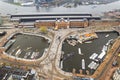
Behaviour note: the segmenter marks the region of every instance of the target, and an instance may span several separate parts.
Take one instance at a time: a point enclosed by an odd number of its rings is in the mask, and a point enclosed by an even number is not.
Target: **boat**
[[[82,69],[85,69],[85,61],[86,60],[82,59]]]
[[[81,44],[82,44],[82,41],[80,40],[77,41]]]
[[[92,41],[87,41],[84,43],[92,43]]]
[[[99,64],[93,61],[87,66],[91,69],[95,69],[93,70],[98,69],[96,68],[100,65]]]
[[[92,60],[95,60],[97,58],[98,54],[95,54],[92,58]]]
[[[106,44],[107,47],[111,42],[112,41],[114,40],[112,39],[110,39]]]
[[[105,37],[107,37],[105,38],[109,37],[109,35],[108,33]]]
[[[31,56],[31,59],[33,59],[37,57],[39,53],[40,52],[33,52]]]
[[[94,61],[93,61],[87,66],[90,68],[91,70],[91,68],[94,63]]]
[[[95,61],[91,68],[94,69],[96,64],[97,64]]]
[[[9,55],[13,55],[11,54],[15,52],[15,49],[14,49],[9,53]]]
[[[89,58],[93,60],[99,55],[95,53],[94,53],[89,57]]]
[[[80,55],[84,55],[81,53],[81,48],[78,48],[78,52]]]
[[[94,57],[94,52],[89,58],[90,59],[92,59],[93,55]]]
[[[99,65],[99,64],[96,63],[96,65],[94,65],[93,69],[96,70]]]
[[[77,43],[77,41],[75,40],[67,40],[68,44],[73,45],[71,46],[75,46]]]
[[[28,47],[27,50],[31,49],[33,47]]]
[[[33,52],[31,56],[31,59],[33,59],[35,54],[35,52]]]
[[[90,66],[88,67],[91,69],[93,69],[94,63],[95,65],[94,61],[92,61]]]
[[[103,50],[100,55],[98,57],[99,60],[102,60],[106,54],[105,50],[104,52]]]
[[[17,56],[18,58],[19,54],[21,54],[22,50],[21,52],[21,49],[18,49],[15,55],[16,56]]]
[[[61,61],[60,66],[61,70],[63,67],[63,61]]]
[[[99,64],[93,61],[91,64],[92,65],[88,68],[96,70],[99,65]]]
[[[24,57],[25,59],[29,56],[31,52],[27,52]]]
[[[39,53],[40,52],[36,52],[34,56],[35,59],[38,55]]]
[[[4,47],[7,49],[17,40],[15,39],[11,40],[9,40]]]
[[[104,45],[102,51],[107,51],[107,47],[108,46]]]

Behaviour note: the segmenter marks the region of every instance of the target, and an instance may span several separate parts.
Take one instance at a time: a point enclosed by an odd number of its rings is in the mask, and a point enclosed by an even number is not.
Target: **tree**
[[[47,27],[43,26],[41,28],[40,26],[40,31],[43,33],[47,33]]]

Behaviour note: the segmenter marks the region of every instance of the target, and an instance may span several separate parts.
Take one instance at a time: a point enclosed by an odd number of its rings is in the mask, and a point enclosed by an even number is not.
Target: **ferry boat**
[[[16,56],[17,56],[18,58],[19,54],[21,54],[22,50],[20,49],[18,49],[15,55]]]
[[[7,49],[17,40],[15,39],[11,40],[9,40],[4,47]]]
[[[85,61],[86,60],[82,59],[82,69],[85,69]]]

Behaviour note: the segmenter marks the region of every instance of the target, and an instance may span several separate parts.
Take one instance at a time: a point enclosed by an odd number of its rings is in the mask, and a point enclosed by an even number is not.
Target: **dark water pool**
[[[42,56],[45,49],[46,48],[50,47],[49,46],[48,40],[42,37],[35,36],[31,35],[19,34],[20,35],[16,35],[15,38],[16,40],[14,44],[8,49],[5,51],[9,54],[15,56],[16,52],[20,49],[22,52],[16,57],[24,58],[27,52],[29,52],[29,55],[26,56],[27,59],[31,59],[31,57],[33,53],[34,52],[38,52],[36,54],[38,55],[34,58],[36,59],[41,57]]]
[[[86,60],[85,61],[85,67],[86,69],[84,70],[83,71],[84,75],[87,69],[88,70],[89,70],[90,74],[93,74],[94,71],[91,71],[89,67],[88,69],[88,65],[92,62],[90,61],[93,61],[88,58],[94,53],[97,53],[98,55],[100,54],[103,47],[108,41],[108,40],[117,38],[118,37],[118,33],[114,32],[99,32],[101,33],[97,33],[97,34],[99,38],[92,41],[92,43],[86,43],[80,44],[79,42],[76,46],[72,46],[67,43],[65,39],[62,49],[63,52],[64,50],[64,55],[62,56],[66,57],[64,56],[72,52],[74,52],[74,55],[68,58],[63,61],[63,66],[62,70],[66,71],[67,72],[72,72],[73,68],[75,68],[77,73],[79,73],[79,70],[82,69],[82,59]],[[81,53],[82,51],[83,55],[79,55],[78,52],[78,48],[81,48]],[[107,35],[109,34],[109,35],[108,37],[104,37]]]

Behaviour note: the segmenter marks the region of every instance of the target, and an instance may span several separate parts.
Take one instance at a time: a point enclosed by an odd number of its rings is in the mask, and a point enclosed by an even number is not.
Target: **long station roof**
[[[69,12],[71,13],[36,13],[30,14],[32,13],[26,14],[18,14],[12,15],[10,16],[11,20],[15,21],[24,22],[35,22],[37,20],[54,20],[64,18],[64,19],[75,20],[85,19],[90,20],[100,20],[100,17],[98,16],[92,16],[92,14],[86,13],[80,13],[76,12],[78,13],[74,12],[76,13],[72,12],[73,13]]]

